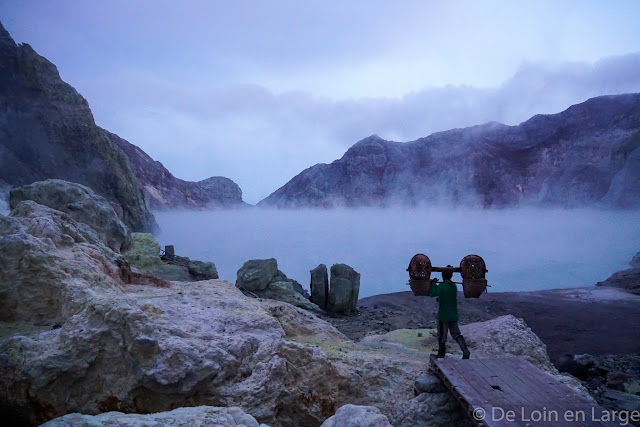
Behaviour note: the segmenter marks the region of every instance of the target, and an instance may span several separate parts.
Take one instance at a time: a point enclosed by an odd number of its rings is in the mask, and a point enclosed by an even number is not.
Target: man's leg
[[[469,351],[465,341],[459,329],[458,322],[449,322],[449,331],[451,332],[452,338],[457,341],[463,353],[462,359],[469,359],[470,355],[470,351]]]
[[[448,331],[446,325],[442,322],[438,321],[437,325],[438,335],[438,351],[437,358],[444,358],[446,354],[446,340]]]

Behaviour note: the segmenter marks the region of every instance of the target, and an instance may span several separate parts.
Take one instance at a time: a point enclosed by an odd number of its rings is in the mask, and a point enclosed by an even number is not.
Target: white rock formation
[[[41,427],[108,427],[117,426],[140,427],[227,427],[269,427],[264,424],[260,424],[251,416],[245,413],[238,407],[224,408],[205,406],[191,407],[179,408],[171,411],[152,414],[126,414],[119,412],[109,412],[94,416],[78,414],[70,414],[45,423]]]
[[[394,427],[389,422],[386,416],[383,415],[378,408],[370,406],[360,406],[348,404],[343,406],[336,411],[335,415],[329,418],[323,423],[321,427]]]

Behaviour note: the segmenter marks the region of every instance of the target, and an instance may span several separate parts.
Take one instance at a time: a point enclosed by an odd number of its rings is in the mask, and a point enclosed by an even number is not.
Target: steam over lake
[[[256,208],[231,211],[199,212],[188,211],[155,213],[162,231],[157,238],[161,245],[174,244],[177,254],[199,260],[215,262],[221,278],[235,283],[237,270],[249,259],[275,257],[278,262],[279,269],[308,289],[311,269],[320,264],[346,263],[361,274],[360,297],[409,290],[407,267],[412,255],[425,252],[435,266],[457,265],[465,255],[474,253],[484,257],[488,270],[489,292],[535,290],[593,285],[621,269],[629,268],[628,262],[640,248],[640,213],[585,210],[506,210],[494,211],[442,210],[385,210],[371,209],[318,211],[312,210],[265,210]],[[461,280],[456,273],[453,280]],[[438,272],[431,276],[441,278]]]

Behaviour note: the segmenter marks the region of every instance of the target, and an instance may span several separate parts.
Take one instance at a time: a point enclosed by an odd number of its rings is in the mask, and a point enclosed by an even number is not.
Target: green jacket
[[[438,284],[432,284],[430,289],[429,296],[432,297],[439,297],[438,321],[443,322],[451,322],[458,321],[459,317],[457,307],[457,286],[450,280],[448,279]]]

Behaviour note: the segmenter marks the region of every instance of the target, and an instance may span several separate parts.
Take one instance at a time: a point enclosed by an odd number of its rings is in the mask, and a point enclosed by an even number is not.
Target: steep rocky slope
[[[12,186],[19,186],[46,179],[53,178],[84,184],[116,204],[125,224],[135,230],[151,230],[156,227],[154,218],[147,207],[143,193],[127,156],[110,141],[101,129],[96,126],[88,103],[73,87],[62,81],[55,65],[39,55],[27,44],[17,45],[0,23],[0,180]]]
[[[196,208],[220,208],[246,206],[242,199],[242,192],[239,186],[229,178],[217,176],[196,182],[185,181],[175,177],[165,168],[161,162],[153,160],[150,156],[138,147],[115,134],[104,130],[109,139],[126,153],[130,160],[147,198],[152,208],[157,209]]]
[[[441,132],[407,143],[387,141],[375,135],[362,140],[350,148],[342,158],[329,164],[319,164],[305,170],[261,202],[261,206],[291,207],[373,206],[435,204],[492,207],[503,207],[527,205],[633,207],[640,207],[640,123],[640,93],[594,98],[554,115],[538,115],[517,126],[508,126],[494,122],[472,127]]]

